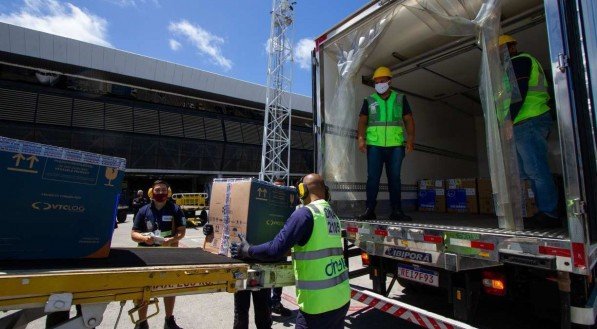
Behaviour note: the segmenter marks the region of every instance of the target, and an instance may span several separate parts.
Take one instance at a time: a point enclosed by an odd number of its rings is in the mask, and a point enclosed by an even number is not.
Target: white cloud
[[[198,25],[194,25],[186,20],[181,20],[178,22],[172,22],[169,26],[169,31],[173,34],[185,37],[187,41],[195,47],[201,54],[208,55],[213,62],[227,70],[232,69],[232,61],[224,56],[221,50],[220,45],[224,43],[224,39],[213,34],[205,30]]]
[[[272,42],[272,38],[268,38],[267,43],[266,41],[265,49],[268,54],[274,51],[280,51],[284,50],[288,51],[292,47],[286,38],[283,46],[282,42],[278,39],[276,42]]]
[[[315,46],[315,42],[311,39],[303,38],[295,45],[294,54],[295,61],[298,63],[301,69],[311,69],[311,53]]]
[[[107,36],[107,22],[104,18],[94,15],[85,9],[76,6],[70,3],[61,3],[55,0],[24,0],[24,6],[17,12],[6,14],[0,14],[0,21],[6,23],[78,40],[104,46],[112,47]]]
[[[140,5],[143,5],[149,2],[153,2],[152,3],[157,6],[161,6],[160,5],[158,0],[104,0],[122,7],[136,7]]]
[[[169,40],[169,44],[170,48],[174,51],[178,51],[182,46],[181,43],[173,39],[171,39]]]

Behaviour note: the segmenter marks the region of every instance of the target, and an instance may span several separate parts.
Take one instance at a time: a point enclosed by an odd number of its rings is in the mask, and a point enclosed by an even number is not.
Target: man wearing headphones
[[[347,265],[343,256],[343,249],[340,222],[328,202],[329,198],[329,192],[321,176],[313,173],[304,177],[298,187],[299,198],[305,206],[295,210],[276,237],[271,241],[260,245],[252,246],[240,235],[240,243],[233,243],[231,247],[231,253],[233,257],[242,259],[249,258],[265,261],[274,261],[280,259],[291,249],[296,283],[297,300],[299,307],[295,328],[316,328],[337,329],[344,328],[344,320],[350,304],[350,290]]]
[[[140,208],[134,220],[131,235],[132,240],[136,242],[141,246],[146,247],[164,246],[177,247],[180,240],[185,236],[186,228],[186,219],[183,212],[178,205],[169,200],[172,192],[168,184],[162,180],[157,180],[153,184],[148,194],[151,200],[150,203]],[[164,329],[181,329],[176,323],[173,314],[175,300],[175,296],[164,297],[165,310],[166,314]],[[134,329],[148,329],[148,322],[145,320],[136,325]],[[147,307],[141,307],[139,310],[139,318],[145,319],[147,315]],[[137,300],[136,305],[141,303]]]

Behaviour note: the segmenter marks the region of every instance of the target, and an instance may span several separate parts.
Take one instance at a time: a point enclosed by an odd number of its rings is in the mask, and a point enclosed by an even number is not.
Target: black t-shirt
[[[134,220],[132,229],[141,233],[152,232],[158,229],[162,232],[172,231],[172,235],[175,234],[174,230],[181,226],[186,226],[186,219],[183,212],[179,206],[170,201],[168,201],[160,211],[155,207],[153,202],[140,208]],[[146,244],[140,243],[139,245],[144,245]]]
[[[138,197],[134,199],[132,205],[136,215],[139,209],[149,203],[149,201],[147,198],[143,197]]]
[[[405,95],[403,98],[403,117],[407,115],[412,113],[409,103]],[[365,98],[362,105],[360,112],[360,116],[361,115],[369,116],[369,104],[367,98]]]

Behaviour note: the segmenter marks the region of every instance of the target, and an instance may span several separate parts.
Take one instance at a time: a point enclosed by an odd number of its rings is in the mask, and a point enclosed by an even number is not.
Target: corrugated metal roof
[[[4,23],[0,23],[0,51],[66,64],[78,66],[106,72],[128,76],[135,78],[155,81],[171,85],[193,89],[258,103],[264,103],[266,91],[265,86],[227,77],[209,72],[115,49],[100,46]],[[292,106],[294,110],[311,113],[312,109],[311,98],[303,95],[292,94]]]

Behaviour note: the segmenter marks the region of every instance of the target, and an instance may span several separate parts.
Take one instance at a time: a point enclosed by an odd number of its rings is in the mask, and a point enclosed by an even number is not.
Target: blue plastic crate
[[[0,171],[5,193],[0,199],[0,204],[3,210],[0,234],[0,259],[49,259],[95,257],[106,257],[109,251],[120,190],[125,168],[125,159],[118,158],[0,137]]]

